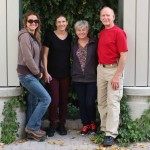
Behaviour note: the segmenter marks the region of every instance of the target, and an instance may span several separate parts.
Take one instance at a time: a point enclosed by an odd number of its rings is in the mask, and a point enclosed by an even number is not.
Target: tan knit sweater
[[[43,66],[41,60],[41,43],[34,38],[26,29],[23,29],[19,31],[18,40],[19,43],[18,48],[18,60],[17,71],[20,76],[20,74],[23,75],[32,74],[37,77],[40,77],[41,72],[43,72]]]

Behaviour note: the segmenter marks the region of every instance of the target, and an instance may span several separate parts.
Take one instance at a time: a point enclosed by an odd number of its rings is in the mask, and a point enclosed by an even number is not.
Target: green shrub
[[[79,109],[80,108],[78,108],[71,103],[69,103],[68,106],[67,118],[70,119],[74,119],[72,120],[76,119],[79,119],[80,118]]]
[[[117,141],[118,145],[123,146],[129,146],[132,142],[149,141],[150,139],[150,106],[149,109],[145,110],[143,114],[140,118],[133,121],[132,121],[130,116],[129,113],[130,112],[129,107],[126,102],[127,98],[127,96],[124,96],[121,101],[121,114],[120,119],[121,117],[121,122],[119,128],[119,136],[117,137]],[[104,138],[104,134],[100,134],[94,137],[94,142],[97,143],[102,143]]]
[[[4,117],[3,122],[2,120],[0,124],[1,128],[1,139],[0,141],[7,144],[11,143],[15,141],[16,137],[18,137],[18,134],[17,134],[19,127],[19,123],[17,122],[16,109],[19,107],[21,107],[24,111],[26,107],[25,108],[26,103],[25,99],[26,95],[25,91],[23,91],[21,96],[17,97],[11,97],[8,101],[4,103],[4,107],[2,113],[2,114]]]
[[[37,12],[40,16],[42,24],[42,33],[44,36],[44,32],[50,30],[54,29],[55,25],[54,26],[54,21],[57,15],[60,14],[65,14],[67,17],[69,21],[69,27],[68,29],[71,34],[74,35],[74,23],[78,20],[82,19],[86,19],[90,24],[90,34],[94,36],[97,36],[99,32],[99,31],[102,27],[102,25],[99,18],[99,11],[102,7],[106,5],[111,7],[115,10],[116,16],[117,19],[118,17],[117,18],[118,10],[118,0],[98,0],[100,1],[94,0],[77,0],[73,1],[69,0],[43,0],[45,1],[37,0],[23,0],[23,14],[26,12],[31,10]]]

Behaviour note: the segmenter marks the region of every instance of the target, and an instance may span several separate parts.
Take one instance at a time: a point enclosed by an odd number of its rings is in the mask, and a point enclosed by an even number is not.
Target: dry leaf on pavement
[[[95,150],[129,150],[129,149],[121,147],[116,146],[114,145],[115,146],[107,147],[100,146]]]
[[[138,143],[134,146],[136,147],[145,148],[149,147],[145,144],[141,143]]]
[[[17,143],[23,143],[27,141],[27,139],[18,139],[14,141]]]
[[[64,141],[59,140],[56,140],[52,141],[48,141],[48,144],[54,144],[62,146],[64,146]]]
[[[4,143],[0,143],[0,148],[3,148],[5,144]]]

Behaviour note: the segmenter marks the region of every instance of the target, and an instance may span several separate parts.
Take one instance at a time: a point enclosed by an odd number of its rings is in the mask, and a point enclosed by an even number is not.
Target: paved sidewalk
[[[90,141],[90,136],[83,136],[79,135],[79,131],[75,130],[70,130],[69,132],[68,130],[68,135],[64,136],[60,136],[56,132],[54,137],[50,137],[43,142],[38,142],[30,140],[26,141],[27,140],[19,140],[12,144],[8,145],[4,145],[4,147],[2,148],[0,148],[0,150],[116,150],[118,149],[113,147],[111,148],[101,148],[96,144],[92,143],[91,139]],[[128,148],[121,148],[117,150],[150,150],[150,143],[142,143],[141,145],[137,145],[137,144]]]
[[[89,138],[88,136],[81,136],[79,135],[79,131],[75,130],[70,130],[72,131],[68,131],[68,135],[64,136],[61,136],[57,134],[59,133],[55,133],[54,137],[50,137],[43,142],[39,142],[31,140],[25,141],[21,142],[23,143],[16,142],[12,144],[8,145],[6,145],[2,148],[0,150],[2,149],[3,150],[93,150],[99,147],[97,145],[92,143]]]

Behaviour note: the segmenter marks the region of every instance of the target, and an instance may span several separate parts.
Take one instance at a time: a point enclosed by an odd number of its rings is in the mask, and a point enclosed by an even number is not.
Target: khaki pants
[[[97,79],[98,97],[98,110],[100,114],[101,124],[101,131],[104,131],[106,134],[106,136],[111,136],[115,138],[116,138],[118,134],[119,119],[120,111],[120,101],[123,95],[123,78],[124,77],[120,76],[120,82],[119,89],[116,90],[112,89],[111,82],[111,81],[117,69],[117,67],[108,68],[104,68],[103,66],[99,64],[97,68]]]

